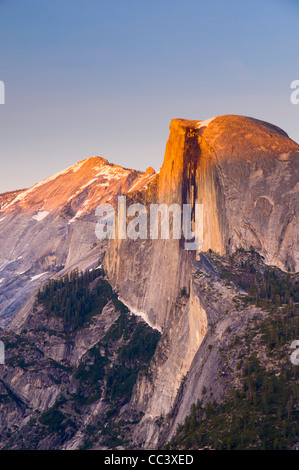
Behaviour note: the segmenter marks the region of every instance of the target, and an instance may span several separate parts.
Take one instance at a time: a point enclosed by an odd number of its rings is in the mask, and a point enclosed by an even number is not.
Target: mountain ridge
[[[162,334],[152,358],[140,373],[130,376],[131,401],[112,409],[104,397],[95,401],[87,418],[94,425],[92,442],[87,443],[96,448],[105,442],[112,446],[123,445],[129,448],[158,448],[176,435],[176,429],[188,415],[191,422],[190,407],[197,399],[207,406],[209,396],[220,402],[228,389],[241,382],[235,373],[238,346],[230,363],[224,358],[219,346],[230,347],[236,332],[246,344],[248,322],[267,317],[271,323],[271,311],[266,309],[270,295],[275,317],[279,319],[281,303],[289,301],[286,310],[281,310],[292,329],[283,332],[285,340],[292,339],[296,332],[298,292],[298,215],[299,146],[276,126],[243,116],[227,115],[201,121],[172,120],[163,164],[158,174],[151,169],[142,174],[96,160],[81,162],[42,183],[16,196],[0,214],[0,280],[1,321],[8,335],[20,335],[20,342],[34,335],[36,296],[43,285],[50,291],[66,275],[76,278],[78,268],[87,275],[100,267],[105,273],[105,281],[109,282],[117,305],[121,310],[130,305],[130,315],[137,313]],[[157,204],[190,204],[193,212],[195,204],[204,204],[204,238],[202,251],[186,251],[181,240],[146,239],[98,241],[95,236],[96,217],[93,211],[98,203],[107,202],[115,205],[119,194],[126,195],[128,203]],[[66,358],[71,364],[82,359],[87,367],[81,372],[88,382],[98,376],[103,377],[103,343],[96,352],[86,338],[93,332],[88,324],[78,346],[51,329],[61,306],[58,300],[52,313],[43,312],[38,318],[46,338],[41,340],[41,349],[63,366]],[[36,390],[30,381],[30,386],[44,409],[51,405],[41,424],[50,427],[52,417],[63,420],[65,416],[64,399],[70,392],[51,379],[50,387]],[[23,395],[24,369],[39,366],[20,359],[16,370],[9,369],[3,380],[6,386],[30,404],[30,397]],[[41,441],[45,447],[79,448],[88,429],[81,423],[75,438],[65,442],[54,433],[49,441]],[[114,307],[108,313],[104,308],[94,320],[104,324],[111,319],[112,337],[119,330]],[[117,360],[114,364],[116,382],[123,383],[122,374],[130,373]],[[63,318],[67,319],[74,306],[66,305],[67,281],[64,286]],[[263,346],[259,360],[264,366],[271,358]],[[243,283],[248,280],[250,303],[246,301]],[[176,443],[189,438],[188,430],[176,437]],[[296,411],[287,404],[293,428]],[[100,370],[89,369],[92,360],[98,360]],[[274,363],[274,370],[281,370],[279,361]],[[287,343],[282,348],[287,360]],[[87,308],[89,296],[83,291]],[[242,276],[240,286],[234,281]],[[61,394],[63,399],[52,405]],[[78,306],[84,313],[84,302]],[[37,445],[29,439],[26,445]],[[282,432],[283,446],[287,444]]]
[[[128,192],[145,189],[157,175],[151,167],[145,172],[127,169],[112,164],[102,157],[92,157],[83,160],[53,175],[25,190],[14,192],[0,196],[0,312],[0,325],[5,325],[21,306],[38,285],[38,283],[54,275],[58,270],[77,267],[73,264],[83,263],[84,268],[94,266],[102,249],[94,249],[91,256],[90,250],[97,245],[98,241],[95,234],[96,221],[95,210],[98,205],[105,203],[116,204],[118,195]]]

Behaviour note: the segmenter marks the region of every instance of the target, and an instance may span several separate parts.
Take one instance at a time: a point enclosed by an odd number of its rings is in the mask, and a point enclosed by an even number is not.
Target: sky
[[[240,114],[272,122],[285,130],[293,140],[299,142],[299,105],[291,104],[291,82],[299,79],[298,59],[299,39],[299,1],[285,0],[183,0],[42,0],[0,0],[0,79],[5,85],[5,104],[0,104],[0,192],[30,187],[37,182],[83,159],[96,155],[103,156],[113,163],[129,168],[144,170],[150,165],[157,170],[162,166],[171,118],[181,118],[203,120],[222,114]]]

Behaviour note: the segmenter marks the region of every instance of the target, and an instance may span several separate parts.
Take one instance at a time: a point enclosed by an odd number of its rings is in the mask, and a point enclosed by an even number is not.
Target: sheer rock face
[[[168,142],[155,193],[149,188],[143,198],[151,203],[181,204],[203,204],[203,251],[210,249],[221,254],[241,246],[248,250],[251,246],[265,258],[266,263],[277,266],[284,270],[297,272],[299,268],[298,227],[299,199],[299,146],[289,138],[285,132],[273,125],[252,118],[228,115],[205,121],[195,121],[176,119],[171,122]],[[170,308],[181,287],[188,285],[189,277],[196,253],[185,251],[181,242],[176,240],[157,240],[141,241],[122,240],[111,242],[106,258],[106,267],[112,282],[123,297],[132,307],[147,313],[151,322],[162,328]]]
[[[93,267],[105,249],[103,245],[94,248],[96,219],[93,212],[99,203],[117,204],[117,195],[127,193],[128,207],[131,202],[177,204],[204,204],[203,251],[210,249],[222,254],[241,246],[248,250],[251,246],[265,258],[266,263],[276,265],[284,270],[299,271],[298,232],[299,146],[277,127],[254,119],[237,116],[223,116],[206,121],[190,121],[178,119],[172,121],[163,165],[158,176],[150,168],[144,173],[123,169],[97,157],[83,161],[27,190],[0,198],[0,309],[3,324],[18,311],[10,326],[12,330],[19,331],[28,319],[34,299],[34,292],[46,278],[54,276],[58,267],[65,265],[58,275],[76,268],[85,269]],[[162,337],[152,362],[149,375],[139,375],[128,411],[144,412],[144,416],[134,431],[133,437],[137,444],[150,448],[157,446],[160,430],[157,421],[162,415],[166,416],[173,406],[177,407],[166,436],[173,435],[177,424],[183,420],[203,386],[211,385],[218,398],[228,385],[218,380],[214,370],[221,368],[221,357],[217,356],[218,344],[229,326],[235,331],[244,331],[246,320],[256,313],[253,308],[245,312],[235,312],[231,291],[221,283],[204,255],[184,250],[184,240],[110,240],[104,262],[111,283],[134,313],[142,313],[152,325],[162,330]],[[53,341],[49,347],[58,360],[70,353]],[[80,351],[87,344],[85,340],[77,349],[71,352],[71,359],[77,363]],[[222,293],[222,297],[215,300],[209,290],[209,283],[212,276],[215,293]],[[188,372],[184,396],[177,396],[181,383]],[[233,312],[229,320],[222,317],[225,310]],[[214,345],[211,355],[208,344]],[[180,290],[184,287],[185,294],[180,296]]]
[[[264,256],[267,263],[276,265],[283,270],[299,271],[298,234],[298,219],[299,200],[298,196],[299,180],[299,146],[289,138],[285,132],[270,124],[250,118],[238,116],[221,116],[208,121],[195,121],[173,120],[170,126],[170,135],[160,176],[160,199],[171,202],[186,203],[202,203],[204,207],[204,251],[210,248],[221,253],[240,246],[247,248],[251,245]]]
[[[238,116],[223,116],[207,121],[190,121],[178,119],[172,121],[163,165],[155,182],[140,197],[140,202],[174,204],[203,204],[203,251],[212,250],[221,254],[232,252],[241,246],[248,250],[252,247],[264,257],[267,264],[275,265],[284,270],[297,272],[299,268],[298,235],[299,190],[299,146],[277,127],[254,119]],[[192,271],[197,258],[201,257],[201,269],[211,269],[203,266],[204,257],[193,251],[185,251],[183,242],[178,240],[116,240],[109,243],[105,258],[105,265],[112,284],[119,292],[124,301],[137,311],[141,311],[148,316],[149,321],[164,332],[152,365],[150,377],[139,378],[131,404],[132,408],[145,413],[134,434],[137,442],[150,449],[157,443],[159,428],[156,423],[160,416],[165,416],[174,404],[177,392],[186,373],[194,367],[194,361],[208,329],[220,317],[225,307],[222,299],[219,312],[214,304],[208,306],[194,286]],[[191,297],[186,305],[179,308],[175,306],[182,287],[186,287]],[[188,412],[193,399],[192,390],[186,399],[178,422],[182,421]]]

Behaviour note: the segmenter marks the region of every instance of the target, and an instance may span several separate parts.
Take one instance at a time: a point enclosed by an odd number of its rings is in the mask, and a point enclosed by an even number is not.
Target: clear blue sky
[[[299,1],[281,0],[178,0],[0,0],[0,78],[6,85],[6,105],[0,105],[1,138],[0,143],[1,170],[0,175],[0,192],[26,187],[84,158],[95,155],[104,156],[114,163],[143,170],[150,165],[157,169],[162,165],[169,124],[172,118],[206,119],[220,114],[243,114],[272,122],[285,129],[294,140],[299,141],[299,107],[290,103],[290,82],[299,78],[298,60],[299,38]]]

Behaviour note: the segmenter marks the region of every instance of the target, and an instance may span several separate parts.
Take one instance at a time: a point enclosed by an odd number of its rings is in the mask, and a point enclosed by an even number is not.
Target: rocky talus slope
[[[172,120],[164,160],[154,192],[151,187],[140,197],[151,202],[170,204],[203,204],[203,251],[210,249],[223,254],[242,246],[248,249],[252,247],[264,256],[266,263],[277,266],[284,270],[296,273],[299,269],[298,232],[298,216],[299,146],[289,138],[285,132],[270,124],[250,118],[227,115],[204,121],[191,121],[179,119]],[[182,240],[132,243],[128,240],[111,242],[106,259],[106,269],[113,283],[134,307],[148,312],[153,322],[162,327],[170,307],[180,288],[186,285],[195,255],[183,249]],[[117,261],[120,256],[125,260],[121,266]]]
[[[54,449],[105,448],[122,443],[118,431],[114,429],[112,418],[120,412],[129,402],[138,373],[145,373],[161,334],[151,328],[138,317],[131,315],[125,305],[120,302],[108,282],[103,279],[102,269],[95,269],[84,274],[75,271],[69,276],[45,285],[45,289],[40,291],[30,312],[20,325],[18,333],[8,330],[0,331],[0,336],[5,345],[5,365],[0,367],[0,420],[1,426],[0,449]],[[68,312],[69,299],[77,305]],[[129,417],[126,424],[132,424]]]
[[[269,268],[257,252],[240,249],[232,256],[222,256],[212,253],[201,254],[193,269],[191,290],[182,289],[169,315],[169,328],[161,334],[147,325],[140,317],[131,314],[110,287],[101,269],[88,270],[84,275],[74,272],[67,278],[53,280],[42,288],[30,313],[19,324],[18,332],[6,329],[0,335],[6,346],[6,364],[0,368],[0,411],[1,429],[0,448],[5,449],[109,449],[164,448],[168,446],[178,449],[203,448],[294,448],[298,447],[299,369],[290,362],[290,345],[299,333],[299,279],[297,274],[284,273],[278,268]],[[186,344],[193,324],[188,324],[188,308],[200,299],[202,312],[201,341],[190,366],[186,367]],[[68,297],[79,304],[68,313]]]

